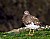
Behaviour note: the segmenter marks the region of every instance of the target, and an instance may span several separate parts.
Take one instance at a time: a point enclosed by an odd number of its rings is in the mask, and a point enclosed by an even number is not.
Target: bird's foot
[[[33,36],[33,34],[25,34],[28,36]]]

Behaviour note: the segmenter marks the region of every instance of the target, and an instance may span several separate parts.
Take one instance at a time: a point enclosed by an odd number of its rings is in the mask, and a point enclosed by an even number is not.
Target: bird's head
[[[26,15],[30,15],[29,12],[30,11],[24,11],[25,16]]]

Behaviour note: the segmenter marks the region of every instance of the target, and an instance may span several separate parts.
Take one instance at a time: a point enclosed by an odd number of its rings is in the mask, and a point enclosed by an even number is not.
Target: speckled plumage
[[[29,14],[24,14],[22,18],[22,23],[23,21],[24,25],[29,24],[32,22],[35,24],[37,24],[38,21],[39,23],[39,19],[34,16],[33,16]]]

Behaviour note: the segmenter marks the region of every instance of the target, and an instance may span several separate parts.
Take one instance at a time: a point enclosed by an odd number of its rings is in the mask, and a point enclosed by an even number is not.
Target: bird
[[[30,15],[29,11],[24,11],[24,14],[22,18],[22,21],[26,27],[25,28],[25,29],[29,28],[30,29],[29,34],[31,34],[31,29],[33,29],[33,33],[34,33],[34,29],[38,29],[40,27],[39,24],[40,24],[39,19],[34,16]]]

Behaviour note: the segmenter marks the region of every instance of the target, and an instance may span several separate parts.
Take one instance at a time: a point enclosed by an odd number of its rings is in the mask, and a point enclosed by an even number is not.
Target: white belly
[[[27,26],[25,28],[33,29],[37,29],[41,26],[34,25],[33,21],[32,23],[28,25],[24,25]]]

